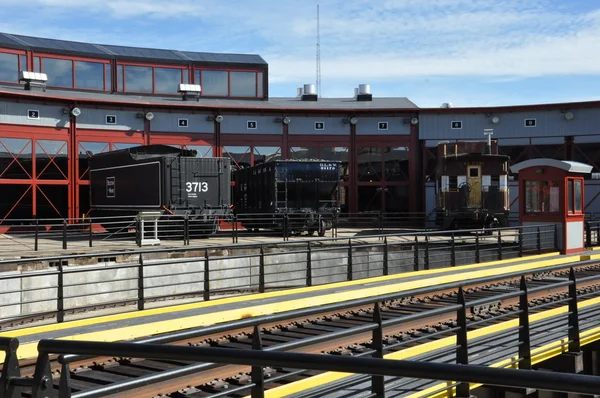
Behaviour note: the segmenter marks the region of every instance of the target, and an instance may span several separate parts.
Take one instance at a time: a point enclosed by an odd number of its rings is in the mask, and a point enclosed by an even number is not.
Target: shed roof
[[[268,100],[256,99],[202,98],[198,101],[182,101],[181,96],[142,95],[119,93],[97,92],[74,90],[65,90],[48,88],[46,92],[24,90],[22,85],[10,84],[0,84],[0,95],[15,96],[31,99],[71,101],[79,103],[102,103],[110,105],[134,105],[148,107],[167,107],[191,110],[212,109],[234,109],[266,111],[286,111],[290,110],[309,111],[333,111],[337,110],[354,111],[380,111],[384,110],[393,111],[413,110],[418,109],[417,105],[405,97],[375,97],[370,101],[358,101],[352,98],[320,98],[316,101],[304,101],[299,98],[291,97],[268,98]]]
[[[559,160],[547,158],[540,158],[536,159],[533,159],[521,162],[512,166],[511,167],[511,171],[517,173],[522,170],[527,168],[536,167],[553,167],[567,171],[573,173],[581,173],[583,174],[590,173],[593,167],[584,163],[573,161],[569,161]]]
[[[183,51],[114,45],[99,44],[25,36],[0,32],[0,46],[10,48],[54,53],[71,54],[91,57],[129,59],[152,61],[156,63],[169,62],[185,63],[194,62],[209,64],[250,64],[266,66],[267,62],[260,56],[255,54],[235,54],[200,52]]]

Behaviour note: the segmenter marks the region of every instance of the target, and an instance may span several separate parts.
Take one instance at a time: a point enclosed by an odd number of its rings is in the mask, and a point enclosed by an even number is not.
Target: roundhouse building
[[[205,53],[141,48],[73,42],[0,33],[0,226],[32,218],[78,218],[89,211],[87,159],[97,153],[152,143],[165,144],[197,150],[199,156],[228,156],[237,168],[273,159],[316,158],[342,161],[342,209],[347,212],[430,212],[434,206],[432,182],[427,181],[435,161],[435,145],[441,140],[484,139],[483,130],[492,127],[501,152],[510,155],[513,162],[541,156],[582,161],[594,165],[594,172],[600,171],[600,132],[596,128],[600,102],[485,108],[420,108],[405,97],[382,98],[365,86],[344,98],[317,98],[311,85],[290,98],[271,98],[268,91],[269,71],[267,62],[258,55]],[[596,211],[599,189],[589,180],[586,192],[586,211]],[[201,86],[200,94],[178,92],[180,83]],[[47,82],[37,82],[42,75],[21,72],[41,72],[47,76]],[[516,187],[511,192],[516,201]]]

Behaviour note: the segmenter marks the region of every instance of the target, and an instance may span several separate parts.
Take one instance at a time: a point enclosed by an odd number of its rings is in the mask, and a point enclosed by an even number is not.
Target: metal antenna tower
[[[317,3],[317,32],[316,55],[316,79],[317,93],[318,97],[321,97],[321,74],[320,43],[320,23],[319,10],[319,6]]]

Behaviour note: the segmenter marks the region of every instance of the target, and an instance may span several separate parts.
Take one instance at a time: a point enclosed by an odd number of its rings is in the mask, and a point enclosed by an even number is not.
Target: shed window
[[[569,178],[567,182],[567,190],[568,212],[571,214],[581,214],[583,210],[583,179],[573,179]]]
[[[228,71],[220,71],[202,70],[202,94],[209,96],[228,96],[229,91]]]
[[[163,93],[176,94],[178,89],[178,84],[182,83],[182,69],[164,68],[155,68],[155,93]]]
[[[104,90],[104,79],[105,71],[104,64],[100,63],[92,62],[75,61],[75,72],[76,82],[75,87],[77,88],[101,90]]]
[[[458,189],[458,180],[457,176],[449,176],[449,191],[457,191]]]
[[[236,97],[256,97],[256,72],[230,72],[230,95]]]
[[[48,78],[47,84],[52,86],[69,87],[73,87],[73,61],[69,60],[49,58],[42,58],[42,72],[46,74]]]
[[[130,92],[151,93],[153,90],[153,76],[151,67],[143,67],[126,65],[125,68],[125,91]]]
[[[17,54],[0,53],[0,81],[11,82],[18,82],[19,62],[19,58]]]
[[[525,181],[525,197],[526,213],[553,213],[559,211],[559,185],[557,181]]]

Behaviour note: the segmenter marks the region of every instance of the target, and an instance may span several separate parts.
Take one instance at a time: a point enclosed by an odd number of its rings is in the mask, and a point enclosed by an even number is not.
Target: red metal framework
[[[56,218],[68,217],[70,209],[69,198],[73,187],[69,183],[72,172],[68,164],[69,155],[71,151],[68,130],[40,127],[5,126],[0,134],[0,150],[3,160],[3,169],[0,173],[0,185],[3,185],[1,225],[9,218],[33,218],[37,217]]]
[[[10,81],[0,80],[0,81],[10,83],[17,83],[18,81],[19,71],[24,70],[28,70],[28,66],[27,57],[26,51],[19,50],[5,49],[0,49],[0,53],[15,55],[17,63],[17,70],[14,71],[14,75],[15,79]]]

